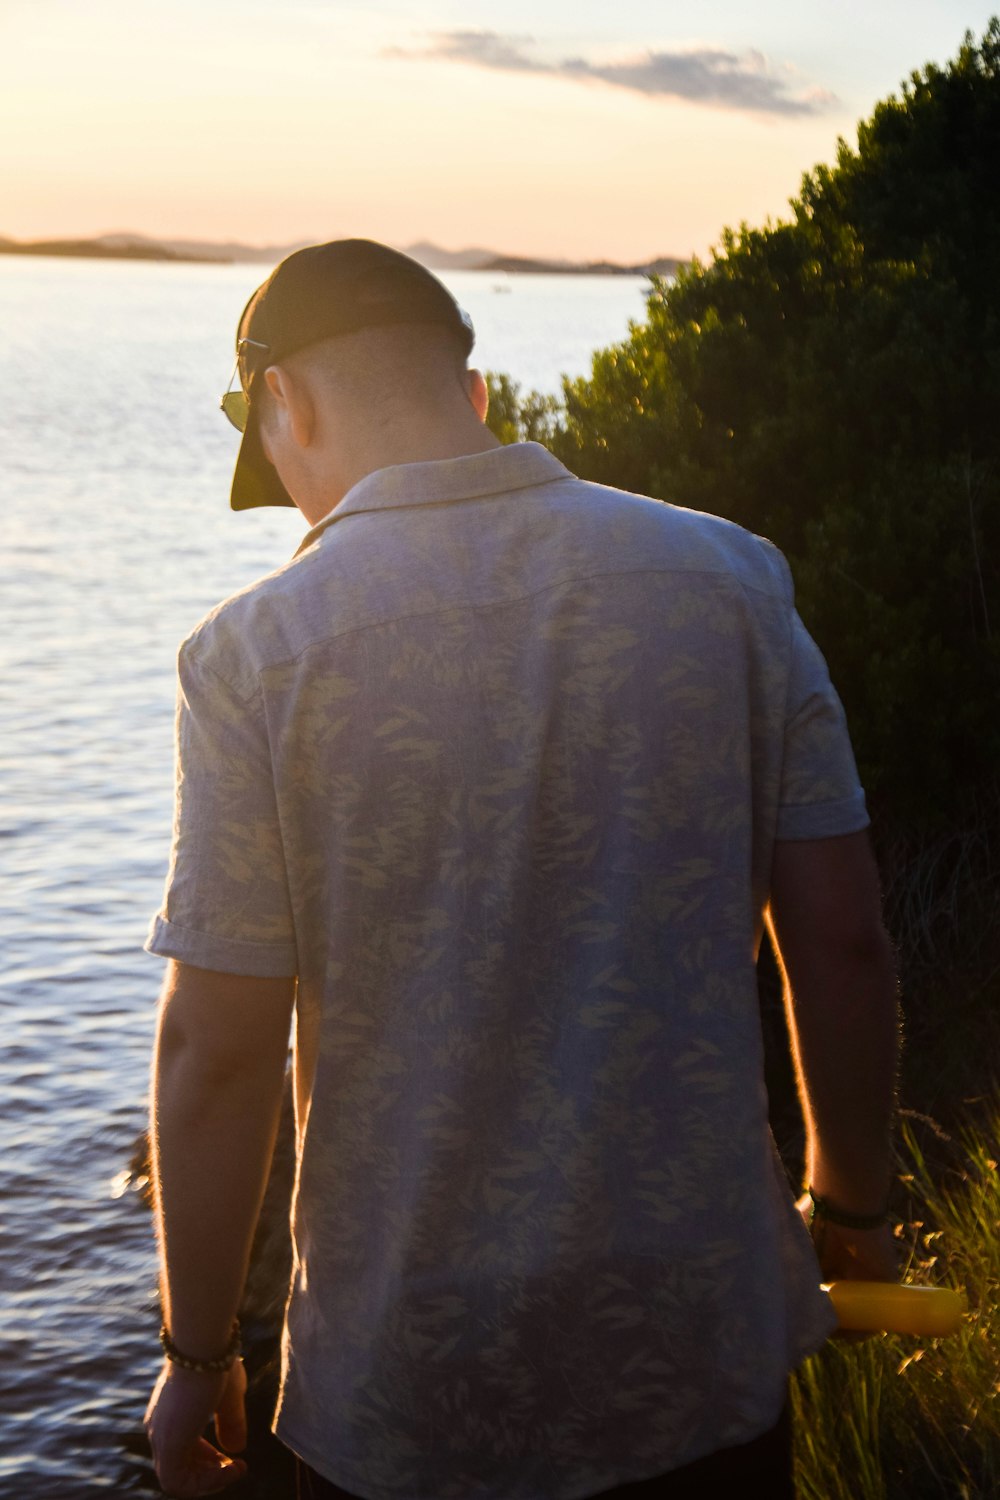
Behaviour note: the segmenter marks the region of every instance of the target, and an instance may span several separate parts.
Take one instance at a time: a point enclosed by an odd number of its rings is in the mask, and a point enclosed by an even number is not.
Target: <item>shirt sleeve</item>
[[[802,840],[839,836],[856,832],[868,826],[869,820],[841,702],[832,684],[824,658],[806,630],[797,612],[793,610],[790,664],[782,772],[776,832],[777,840]]]
[[[257,977],[285,977],[297,974],[296,946],[264,715],[259,688],[247,700],[196,656],[187,643],[179,655],[173,844],[163,906],[153,921],[145,950],[211,970]]]

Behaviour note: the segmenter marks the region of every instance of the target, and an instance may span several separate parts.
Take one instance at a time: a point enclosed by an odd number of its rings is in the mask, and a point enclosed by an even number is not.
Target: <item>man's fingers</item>
[[[204,1439],[200,1439],[196,1448],[177,1461],[164,1463],[158,1466],[158,1478],[165,1494],[178,1500],[191,1500],[196,1497],[218,1493],[244,1476],[247,1467],[241,1459],[231,1459],[220,1453]]]
[[[242,1460],[237,1459],[225,1459],[222,1465],[215,1471],[214,1475],[207,1475],[207,1487],[198,1491],[199,1495],[217,1493],[243,1478],[247,1471],[246,1463]]]
[[[219,1444],[228,1453],[238,1453],[247,1446],[247,1426],[245,1410],[245,1395],[247,1379],[242,1360],[237,1360],[232,1368],[216,1412],[215,1429]]]

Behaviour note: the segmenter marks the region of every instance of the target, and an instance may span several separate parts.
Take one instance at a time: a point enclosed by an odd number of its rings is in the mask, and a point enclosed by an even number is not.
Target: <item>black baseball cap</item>
[[[234,511],[263,506],[295,506],[265,454],[253,402],[253,383],[266,367],[318,341],[372,327],[421,323],[437,324],[453,330],[467,358],[475,342],[472,322],[445,286],[430,271],[409,256],[372,240],[346,239],[300,249],[284,259],[252,295],[239,320],[236,339],[237,369],[247,402],[245,426],[230,493]]]

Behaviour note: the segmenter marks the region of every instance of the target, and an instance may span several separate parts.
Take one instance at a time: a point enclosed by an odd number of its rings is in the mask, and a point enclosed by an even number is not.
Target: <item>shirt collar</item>
[[[332,511],[308,531],[294,555],[299,556],[333,524],[350,515],[375,511],[445,504],[509,492],[572,477],[569,471],[539,443],[527,442],[503,446],[483,452],[450,459],[392,466],[374,471],[355,484]]]

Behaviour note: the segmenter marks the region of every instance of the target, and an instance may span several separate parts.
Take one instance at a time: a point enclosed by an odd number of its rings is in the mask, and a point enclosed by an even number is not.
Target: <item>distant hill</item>
[[[135,246],[164,249],[179,258],[226,262],[252,262],[273,265],[310,241],[300,241],[279,245],[253,246],[234,241],[221,242],[179,239],[155,240],[137,233],[122,231],[98,236],[94,243],[113,249]]]
[[[495,251],[477,247],[454,252],[444,250],[430,242],[418,242],[405,247],[405,252],[431,269],[469,269],[508,274],[528,273],[674,276],[685,261],[675,257],[660,257],[638,264],[620,264],[608,261],[577,262],[568,260],[525,257],[499,254]]]
[[[20,241],[0,236],[0,254],[9,254],[213,263],[253,262],[272,266],[296,249],[301,248],[300,243],[278,246],[250,246],[237,242],[217,242],[194,240],[157,240],[132,232],[115,232],[87,239]]]
[[[272,266],[311,240],[282,245],[252,246],[236,241],[220,242],[181,239],[159,240],[125,230],[85,239],[18,241],[0,236],[0,254],[9,254],[218,263],[249,262]],[[661,257],[641,264],[623,265],[607,261],[576,262],[505,255],[479,246],[451,252],[424,240],[405,246],[405,252],[432,270],[464,269],[500,273],[596,274],[607,275],[631,274],[673,276],[685,262],[675,257]]]
[[[686,262],[678,258],[662,257],[640,264],[624,265],[607,261],[579,262],[552,261],[506,256],[500,256],[478,267],[480,270],[498,273],[531,273],[596,275],[654,275],[667,277],[674,276]]]
[[[200,261],[216,259],[216,257],[181,253],[170,247],[153,243],[123,243],[119,245],[107,245],[98,240],[48,240],[24,242],[0,237],[0,254],[128,259],[167,261]]]
[[[478,247],[472,247],[457,251],[448,251],[430,242],[420,241],[401,248],[409,255],[431,270],[448,269],[481,269],[497,257],[497,251]]]

